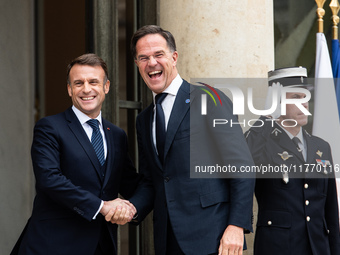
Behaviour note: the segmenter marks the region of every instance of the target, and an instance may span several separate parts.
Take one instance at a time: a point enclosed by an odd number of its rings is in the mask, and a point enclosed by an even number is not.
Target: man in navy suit
[[[224,254],[242,254],[244,242],[244,231],[251,231],[252,206],[254,179],[210,179],[190,178],[190,106],[194,101],[191,95],[196,91],[201,91],[184,80],[179,76],[176,66],[178,58],[175,41],[171,33],[157,26],[152,25],[140,28],[134,35],[131,42],[132,55],[143,79],[153,94],[154,101],[163,93],[167,93],[161,104],[164,114],[166,134],[163,135],[163,148],[158,143],[155,114],[153,103],[137,116],[137,133],[138,139],[140,172],[145,175],[153,194],[154,212],[154,238],[156,254]],[[226,129],[219,138],[225,149],[225,158],[231,164],[253,165],[250,153],[239,125],[236,129]],[[232,118],[232,104],[228,98],[221,95],[227,118]],[[137,210],[138,216],[143,211]]]
[[[278,169],[285,166],[287,170],[264,174],[259,173],[256,182],[255,193],[258,204],[258,216],[254,248],[254,255],[314,255],[318,254],[327,255],[333,255],[340,254],[340,244],[338,206],[331,149],[328,143],[320,138],[309,134],[303,127],[308,123],[308,117],[295,104],[286,104],[286,114],[281,113],[280,107],[269,117],[262,116],[254,126],[245,134],[255,162],[259,166],[269,166]],[[273,87],[290,88],[290,92],[285,93],[287,99],[304,100],[306,92],[293,91],[297,88],[312,88],[307,81],[307,69],[302,67],[292,67],[274,70],[269,72],[269,85]],[[302,106],[308,109],[308,102],[304,102]]]
[[[107,66],[103,60],[94,54],[85,54],[72,61],[67,69],[68,94],[72,98],[73,106],[62,113],[44,118],[38,121],[34,129],[34,135],[31,153],[36,181],[36,194],[32,214],[22,234],[11,254],[30,254],[35,255],[56,254],[65,255],[84,254],[107,255],[116,254],[117,225],[106,221],[104,216],[116,223],[123,224],[131,220],[137,209],[128,201],[117,198],[119,193],[126,198],[131,197],[140,180],[128,155],[127,138],[124,131],[102,118],[101,113],[102,104],[109,90],[110,82],[108,78]],[[88,120],[93,120],[99,127],[97,134],[100,138],[101,157],[97,156],[97,151],[92,144],[94,130]]]

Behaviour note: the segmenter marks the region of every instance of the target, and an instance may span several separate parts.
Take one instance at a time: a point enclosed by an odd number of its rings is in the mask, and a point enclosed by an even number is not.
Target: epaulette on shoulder
[[[246,131],[244,135],[246,139],[247,139],[249,135],[251,132],[251,130],[247,130],[249,131]]]
[[[306,135],[309,135],[307,136],[312,137],[312,135],[311,135],[305,130],[304,130]]]

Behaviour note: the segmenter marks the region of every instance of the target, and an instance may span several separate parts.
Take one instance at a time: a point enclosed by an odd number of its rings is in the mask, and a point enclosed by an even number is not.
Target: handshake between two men
[[[135,215],[136,215],[137,211],[134,205],[127,200],[126,200],[118,198],[110,201],[104,201],[103,207],[101,208],[100,213],[104,216],[106,221],[115,224],[123,225],[132,220]]]

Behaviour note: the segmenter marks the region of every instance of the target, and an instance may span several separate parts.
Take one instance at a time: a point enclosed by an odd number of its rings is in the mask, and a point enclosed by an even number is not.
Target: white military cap
[[[292,67],[276,69],[268,72],[268,78],[269,86],[272,86],[273,83],[279,83],[284,87],[288,86],[293,87],[305,87],[311,90],[312,86],[313,85],[309,83],[307,79],[307,69],[304,67],[300,66],[298,67]]]

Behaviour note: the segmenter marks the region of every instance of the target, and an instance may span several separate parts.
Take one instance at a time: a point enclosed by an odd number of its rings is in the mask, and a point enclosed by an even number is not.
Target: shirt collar
[[[302,129],[300,126],[300,130],[299,133],[295,136],[298,137],[300,141],[302,144],[303,145],[304,145],[304,141]],[[286,132],[290,139],[293,139],[294,137],[291,133],[281,126],[277,121],[277,124],[281,127],[282,127],[282,129]]]
[[[295,136],[299,138],[300,142],[304,145],[304,139],[302,129],[301,127],[300,130],[298,134]]]
[[[183,82],[183,80],[178,73],[177,75],[171,83],[162,93],[167,93],[171,95],[176,96],[180,87]],[[155,97],[157,94],[153,92],[152,91],[153,96],[153,100],[155,104]]]
[[[73,111],[82,125],[84,125],[87,121],[91,119],[90,117],[89,117],[78,109],[73,105],[72,108]],[[98,120],[100,125],[102,125],[101,111],[98,116],[94,119],[97,119]]]

